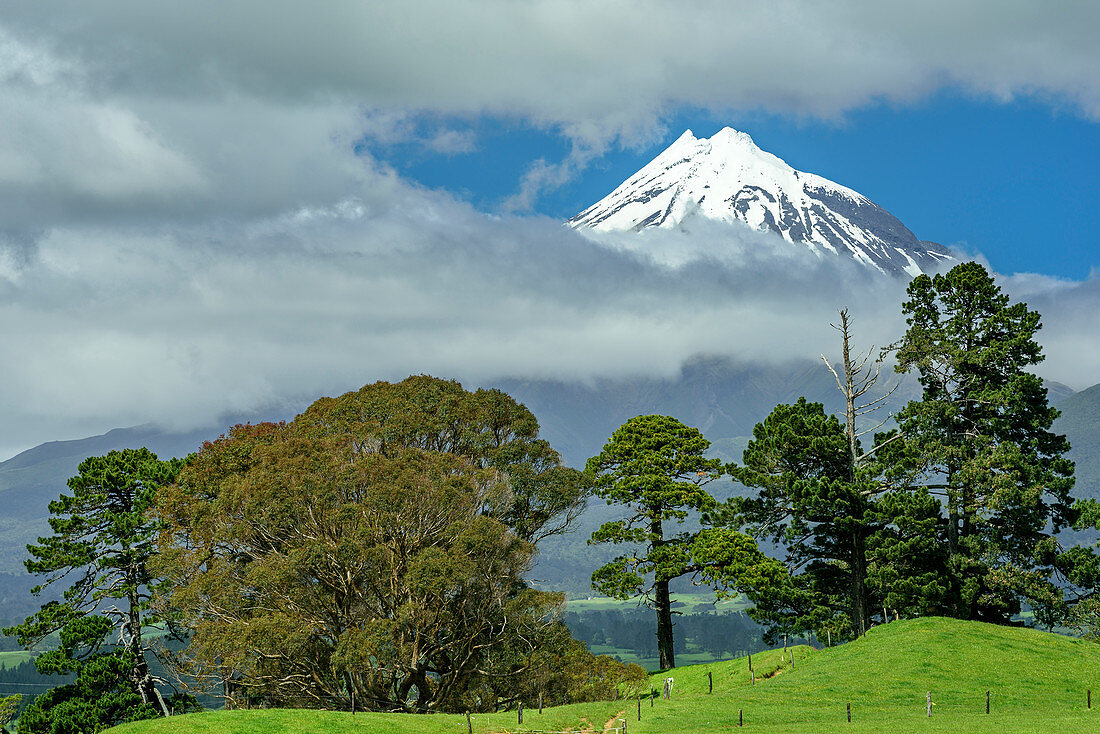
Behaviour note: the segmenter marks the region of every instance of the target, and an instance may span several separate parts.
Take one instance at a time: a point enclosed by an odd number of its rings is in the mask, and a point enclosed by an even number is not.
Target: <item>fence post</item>
[[[739,709],[739,721],[738,726],[741,727],[743,726],[743,709]]]
[[[712,672],[708,671],[707,676],[708,674],[708,693],[713,693],[713,685]]]
[[[470,715],[470,711],[466,711],[466,718],[468,729],[468,734],[472,734],[472,724]]]
[[[931,717],[932,709],[932,701],[931,692],[928,690],[926,698],[926,713],[927,717]]]
[[[851,721],[851,706],[849,701],[847,704],[847,722],[850,723]]]
[[[622,725],[622,734],[627,734],[627,720],[625,719],[620,719],[620,721]]]
[[[990,714],[990,691],[986,690],[986,714]]]
[[[641,722],[641,695],[639,694],[637,698],[637,720]]]
[[[518,704],[518,724],[522,725],[523,721],[523,704],[521,700]]]

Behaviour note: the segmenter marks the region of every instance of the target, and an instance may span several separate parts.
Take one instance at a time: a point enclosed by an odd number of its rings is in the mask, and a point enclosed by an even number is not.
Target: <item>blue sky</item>
[[[782,158],[797,169],[817,173],[863,193],[894,214],[918,236],[969,253],[981,253],[999,273],[1029,272],[1083,281],[1100,262],[1100,122],[1085,117],[1078,109],[1027,98],[1005,102],[944,92],[908,105],[871,104],[845,113],[841,119],[818,119],[751,112],[718,113],[687,108],[668,115],[661,141],[639,148],[615,147],[593,161],[571,181],[539,197],[533,211],[564,220],[603,197],[690,127],[698,137],[708,137],[726,124],[751,134],[758,145]],[[440,126],[470,134],[469,152],[437,153],[416,142],[373,146],[371,151],[413,181],[450,191],[488,212],[499,211],[534,160],[559,161],[569,155],[569,141],[556,132],[521,122],[486,118],[473,121],[458,119],[419,121],[425,132]]]

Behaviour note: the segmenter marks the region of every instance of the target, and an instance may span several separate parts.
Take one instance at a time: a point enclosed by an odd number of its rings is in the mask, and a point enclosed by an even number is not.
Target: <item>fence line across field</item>
[[[603,732],[601,734],[607,734],[611,732],[624,732],[626,727],[615,727],[611,728],[597,730],[593,728],[586,729],[560,730],[547,730],[527,729],[517,730],[516,734],[591,734],[595,731]]]

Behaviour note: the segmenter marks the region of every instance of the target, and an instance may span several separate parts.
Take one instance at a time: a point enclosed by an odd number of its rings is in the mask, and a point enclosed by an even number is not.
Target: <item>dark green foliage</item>
[[[628,517],[606,523],[593,533],[589,543],[630,544],[635,549],[598,568],[591,577],[594,589],[620,599],[645,592],[646,602],[656,610],[658,653],[661,669],[674,667],[674,647],[669,580],[693,574],[721,588],[736,588],[741,578],[762,572],[762,565],[775,572],[757,550],[754,540],[735,530],[713,528],[697,533],[682,531],[666,535],[665,523],[670,520],[680,525],[693,512],[705,512],[715,508],[715,500],[702,486],[722,474],[721,461],[704,457],[709,443],[700,432],[671,417],[653,415],[633,417],[616,430],[600,454],[587,461],[586,470],[598,495],[610,503],[626,506]]]
[[[20,731],[34,733],[97,732],[120,723],[158,717],[160,713],[152,704],[143,700],[136,687],[130,683],[137,663],[129,649],[120,647],[105,648],[104,639],[111,628],[110,621],[98,616],[87,616],[63,629],[61,648],[39,655],[34,662],[42,673],[77,673],[75,682],[56,687],[37,697],[21,716]]]
[[[913,279],[903,309],[910,326],[896,348],[898,372],[917,371],[923,396],[897,413],[898,430],[876,436],[873,448],[863,453],[853,426],[845,426],[814,402],[780,405],[755,430],[740,466],[730,465],[731,475],[759,492],[713,512],[714,522],[746,524],[757,537],[769,537],[784,548],[790,577],[749,591],[757,607],[750,613],[770,625],[772,633],[810,628],[834,632],[840,615],[850,617],[847,635],[862,633],[883,608],[906,616],[940,614],[1007,624],[1027,601],[1038,623],[1053,627],[1096,584],[1100,565],[1086,548],[1062,553],[1053,535],[1078,517],[1068,494],[1073,486],[1073,464],[1064,457],[1070,444],[1050,429],[1059,412],[1049,406],[1043,383],[1027,369],[1043,359],[1034,335],[1040,327],[1039,314],[1009,301],[982,266],[967,262],[942,275]],[[851,423],[861,413],[849,396],[868,384],[849,369],[848,317],[841,311],[846,375],[837,375]]]
[[[98,731],[122,722],[168,713],[149,670],[150,639],[143,629],[156,620],[149,610],[150,593],[155,581],[146,564],[152,552],[153,523],[148,513],[158,488],[174,480],[182,462],[162,462],[146,449],[109,452],[105,457],[90,457],[80,464],[78,474],[67,482],[73,493],[50,503],[52,535],[28,547],[27,569],[46,578],[33,592],[64,579],[72,583],[59,601],[48,601],[37,613],[4,633],[16,636],[21,644],[28,647],[57,632],[60,646],[35,657],[35,666],[41,674],[76,675],[76,680],[36,698],[21,719],[20,730],[26,732]]]
[[[1027,369],[1044,359],[1034,334],[1040,329],[1040,315],[1021,303],[1011,303],[983,267],[970,261],[934,277],[920,276],[911,282],[903,309],[910,327],[897,347],[898,372],[917,371],[923,390],[922,400],[911,402],[896,418],[905,439],[906,458],[893,473],[944,497],[946,515],[937,530],[946,551],[946,587],[942,602],[945,613],[962,618],[1004,623],[1020,610],[1021,599],[1048,609],[1061,595],[1052,580],[1058,551],[1049,534],[1073,523],[1074,515],[1069,493],[1073,485],[1073,464],[1063,456],[1070,446],[1064,437],[1049,430],[1059,412],[1050,406],[1041,380]]]
[[[777,634],[829,630],[841,640],[862,633],[870,623],[874,605],[868,585],[868,538],[881,526],[865,487],[855,478],[845,430],[835,416],[827,415],[822,405],[801,399],[793,405],[780,405],[755,429],[740,466],[732,464],[727,469],[742,484],[760,490],[751,497],[733,499],[715,515],[715,521],[745,524],[755,537],[767,537],[784,548],[790,576],[775,576],[776,585],[769,583],[748,591],[756,606],[749,614],[769,625],[771,639]]]
[[[1048,618],[1042,621],[1050,627],[1057,623],[1064,624],[1089,639],[1100,640],[1100,576],[1100,557],[1093,546],[1077,545],[1058,555],[1054,561],[1065,582],[1067,592],[1064,599],[1060,599],[1053,605],[1053,612],[1040,608],[1038,612],[1047,612]],[[1079,530],[1100,531],[1100,502],[1091,498],[1075,502],[1075,509],[1078,514],[1074,527]]]
[[[873,516],[877,522],[877,529],[868,539],[867,548],[869,565],[867,583],[878,604],[889,608],[892,614],[906,617],[935,615],[941,613],[949,582],[946,573],[946,548],[940,540],[939,531],[942,525],[940,504],[923,486],[883,493],[874,504]]]

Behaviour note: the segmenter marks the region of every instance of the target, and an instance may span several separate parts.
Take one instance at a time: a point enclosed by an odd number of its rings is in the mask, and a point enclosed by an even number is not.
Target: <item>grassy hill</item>
[[[1047,732],[1060,734],[1100,730],[1100,645],[1033,630],[932,618],[896,622],[872,629],[864,639],[825,651],[802,647],[753,655],[756,684],[750,684],[747,659],[684,667],[650,678],[658,691],[666,674],[676,679],[672,701],[644,699],[639,722],[636,700],[554,707],[541,714],[526,710],[524,726],[518,726],[516,712],[474,715],[473,728],[476,733],[574,730],[599,734],[621,726],[618,719],[627,719],[627,731],[635,734],[724,731],[737,727],[740,710],[747,730],[773,733],[826,732]],[[462,733],[467,729],[464,716],[327,713],[309,711],[259,710],[211,712],[116,727],[110,734],[287,733],[326,731],[407,734]],[[1097,692],[1096,709],[1086,709],[1086,692],[1091,687]],[[932,718],[925,716],[926,692],[931,691],[934,704]],[[991,714],[985,714],[986,690],[990,692]],[[846,706],[851,703],[852,724],[846,722]],[[708,692],[708,672],[713,680],[713,693]]]

